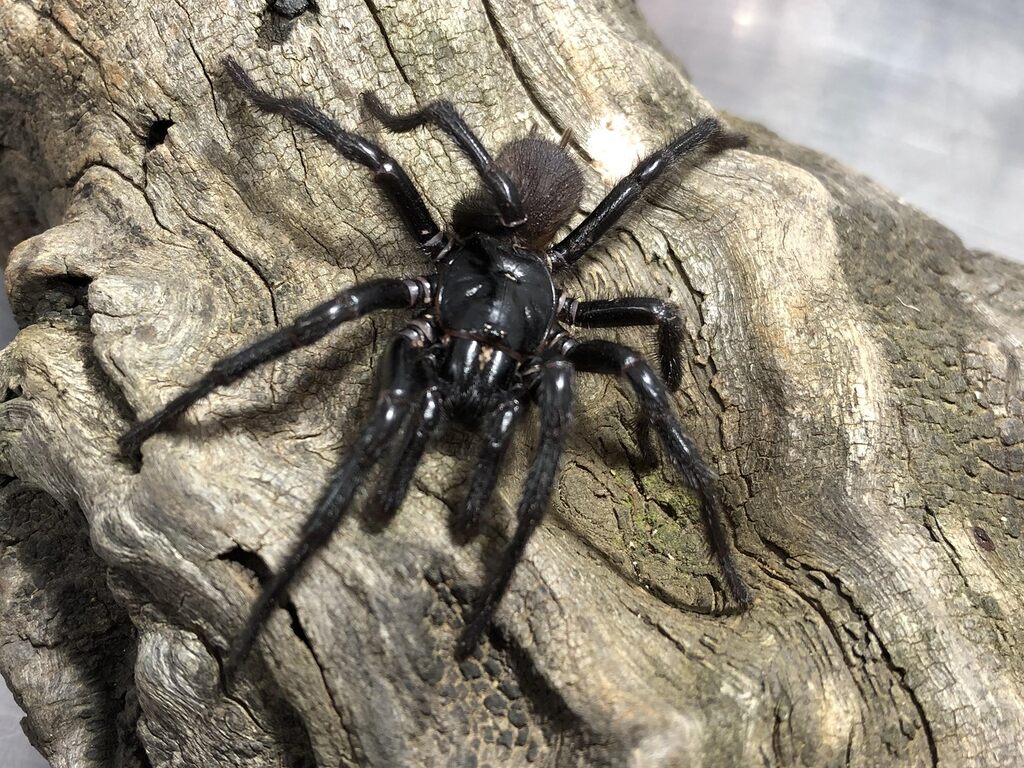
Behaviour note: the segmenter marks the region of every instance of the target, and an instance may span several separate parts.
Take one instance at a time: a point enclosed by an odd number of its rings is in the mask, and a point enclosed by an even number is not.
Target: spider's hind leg
[[[325,544],[339,524],[369,471],[399,432],[410,412],[420,400],[422,389],[420,351],[407,336],[399,335],[392,342],[381,365],[380,387],[374,411],[358,440],[338,465],[312,513],[301,528],[297,539],[278,570],[266,584],[253,606],[242,630],[236,638],[223,667],[225,680],[230,680],[250,649],[268,615],[308,559]]]
[[[536,453],[525,482],[522,497],[517,510],[517,527],[490,582],[483,590],[459,639],[456,651],[460,658],[467,656],[477,645],[507,589],[517,565],[523,556],[527,543],[544,516],[571,421],[573,393],[573,367],[564,357],[552,355],[542,361],[534,393],[540,408],[540,437]]]
[[[598,373],[623,375],[632,387],[643,411],[642,417],[659,437],[673,465],[698,496],[712,547],[720,565],[730,592],[740,608],[745,608],[753,601],[749,589],[738,572],[729,547],[724,528],[712,471],[700,456],[694,443],[686,434],[673,412],[667,391],[650,366],[638,353],[624,346],[603,340],[580,342],[568,352],[568,358],[578,370]]]

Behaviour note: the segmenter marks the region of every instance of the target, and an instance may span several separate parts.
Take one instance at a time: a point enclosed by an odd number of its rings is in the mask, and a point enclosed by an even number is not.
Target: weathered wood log
[[[718,471],[742,568],[757,597],[745,615],[719,615],[725,601],[693,501],[668,469],[644,470],[637,460],[629,394],[603,381],[583,380],[576,426],[550,517],[534,539],[480,657],[457,666],[452,651],[465,602],[506,531],[534,436],[516,445],[487,542],[457,548],[447,532],[448,509],[460,501],[472,460],[461,435],[441,440],[424,464],[397,522],[378,535],[347,521],[275,613],[235,688],[224,691],[218,660],[258,591],[258,573],[275,567],[366,410],[376,353],[398,319],[381,315],[354,325],[202,402],[174,433],[150,439],[138,470],[117,458],[115,441],[134,415],[152,413],[220,356],[352,281],[424,270],[413,244],[368,176],[299,129],[249,108],[223,75],[221,58],[232,52],[273,92],[306,94],[346,125],[380,138],[410,171],[441,219],[470,185],[467,163],[430,131],[387,137],[359,112],[357,94],[373,88],[401,107],[451,97],[492,148],[537,126],[548,137],[571,131],[573,151],[586,170],[589,208],[629,162],[712,109],[668,60],[627,0],[320,2],[290,21],[255,0],[237,4],[0,0],[0,220],[8,247],[7,286],[24,330],[2,356],[0,564],[0,668],[27,712],[27,733],[55,766],[473,766],[1013,766],[1024,743],[1022,566],[1024,270],[993,255],[968,251],[946,230],[856,173],[733,118],[753,144],[670,177],[566,282],[578,295],[657,294],[677,300],[686,314],[689,359],[677,408]],[[624,331],[620,339],[641,346],[648,335]]]

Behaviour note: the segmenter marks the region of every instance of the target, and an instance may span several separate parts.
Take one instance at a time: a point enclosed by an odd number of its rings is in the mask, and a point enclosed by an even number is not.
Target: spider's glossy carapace
[[[435,302],[439,329],[449,340],[440,367],[441,377],[452,386],[453,396],[449,402],[450,412],[461,421],[471,423],[483,416],[497,394],[508,391],[521,361],[539,354],[556,321],[556,288],[542,254],[517,247],[507,239],[476,235],[463,244],[455,246],[439,269],[439,287]]]

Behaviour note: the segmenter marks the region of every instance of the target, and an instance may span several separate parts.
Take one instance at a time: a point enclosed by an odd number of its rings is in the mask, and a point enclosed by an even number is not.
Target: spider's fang
[[[579,300],[573,297],[565,291],[560,291],[557,298],[556,313],[558,317],[565,320],[572,325],[576,325],[576,317],[579,307]]]
[[[500,216],[499,219],[500,222],[503,227],[511,229],[516,228],[522,225],[527,222],[528,218],[525,214],[522,217],[516,220],[510,222],[506,220],[504,216]]]

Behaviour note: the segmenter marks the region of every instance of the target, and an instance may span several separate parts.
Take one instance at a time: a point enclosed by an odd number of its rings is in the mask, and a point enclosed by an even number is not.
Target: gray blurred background
[[[1019,0],[779,0],[638,0],[638,5],[662,40],[685,64],[696,86],[718,107],[761,122],[791,140],[819,149],[862,171],[951,227],[970,247],[988,249],[1024,262],[1024,146],[1018,132],[1024,124],[1024,3]],[[0,768],[43,768],[46,764],[29,746],[18,725],[20,714],[5,687],[0,686]],[[14,325],[4,296],[0,310],[0,346],[13,338]]]
[[[990,250],[1024,262],[1024,70],[1024,2],[1017,0],[720,0],[697,2],[675,0],[637,0],[658,35],[687,68],[693,82],[716,107],[762,123],[792,141],[818,149],[863,172],[956,231],[969,247]]]

